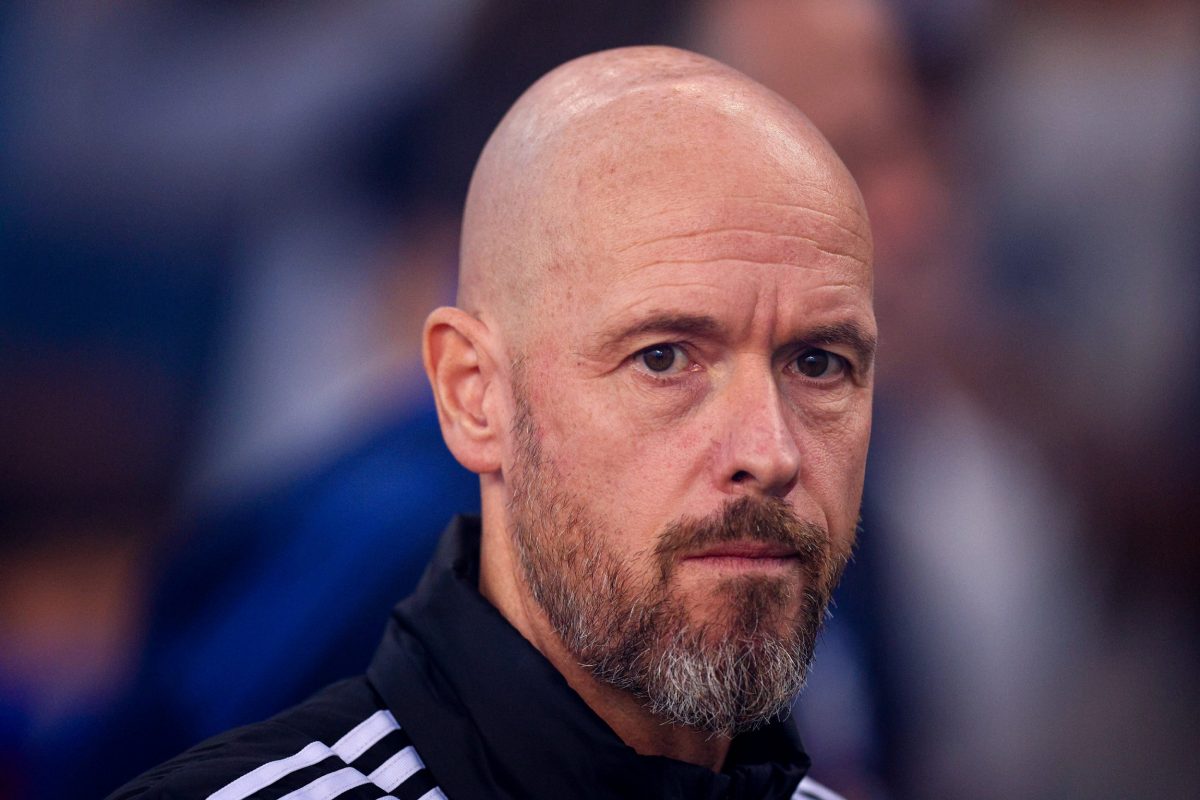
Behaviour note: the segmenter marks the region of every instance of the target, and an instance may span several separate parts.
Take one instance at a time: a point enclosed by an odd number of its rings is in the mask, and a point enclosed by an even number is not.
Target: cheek
[[[690,486],[694,485],[711,457],[701,421],[681,408],[665,410],[662,402],[652,404],[637,396],[638,388],[613,391],[611,387],[583,381],[571,387],[560,383],[557,391],[543,390],[545,450],[553,454],[557,469],[575,494],[582,495],[595,510],[626,529],[656,531],[676,516]]]
[[[807,492],[826,517],[831,535],[839,538],[852,539],[860,508],[870,430],[870,407],[868,399],[834,418],[820,416],[808,419],[809,426],[800,434],[804,442],[804,461],[799,491]]]

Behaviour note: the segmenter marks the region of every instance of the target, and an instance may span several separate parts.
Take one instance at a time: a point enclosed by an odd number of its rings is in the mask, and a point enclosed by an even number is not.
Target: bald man
[[[472,180],[463,225],[458,306],[434,310],[424,327],[424,357],[446,443],[459,462],[480,476],[482,519],[455,519],[417,592],[399,605],[367,675],[335,685],[271,720],[212,739],[118,791],[113,797],[244,798],[836,798],[805,775],[810,763],[785,716],[805,677],[827,603],[853,545],[870,425],[874,340],[870,234],[858,189],[824,139],[795,108],[739,73],[698,55],[665,48],[635,48],[589,55],[552,71],[520,97],[487,143]]]

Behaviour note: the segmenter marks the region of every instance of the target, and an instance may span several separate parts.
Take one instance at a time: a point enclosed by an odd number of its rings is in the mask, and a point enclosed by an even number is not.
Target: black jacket
[[[470,800],[562,798],[816,798],[820,800],[837,797],[804,777],[810,763],[791,724],[784,721],[735,739],[722,773],[667,758],[642,756],[627,747],[567,684],[560,674],[478,592],[479,520],[459,517],[450,527],[416,592],[398,605],[366,675],[332,685],[305,702],[266,721],[209,740],[127,784],[109,799],[242,800],[253,797],[316,800],[393,797],[403,800]]]

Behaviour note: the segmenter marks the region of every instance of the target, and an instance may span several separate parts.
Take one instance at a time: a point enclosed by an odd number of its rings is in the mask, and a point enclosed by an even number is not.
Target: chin
[[[801,613],[802,586],[797,580],[768,576],[743,575],[722,580],[697,592],[682,593],[677,600],[679,607],[685,609],[693,625],[724,640],[737,637],[753,638],[757,635],[786,636],[796,630]]]

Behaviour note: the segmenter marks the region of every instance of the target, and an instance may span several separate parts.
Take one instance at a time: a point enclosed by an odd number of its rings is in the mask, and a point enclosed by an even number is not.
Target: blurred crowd
[[[796,713],[820,779],[852,799],[1187,797],[1200,785],[1200,413],[1200,54],[1200,6],[1189,0],[662,0],[439,0],[266,3],[57,1],[6,3],[0,13],[0,798],[100,797],[134,774],[224,728],[261,718],[366,665],[391,605],[411,588],[450,514],[477,508],[477,483],[444,452],[421,369],[418,336],[427,311],[453,298],[458,216],[475,156],[507,107],[539,74],[574,56],[611,46],[661,42],[709,53],[773,88],[810,115],[856,175],[875,229],[880,350],[875,423],[860,542]]]

